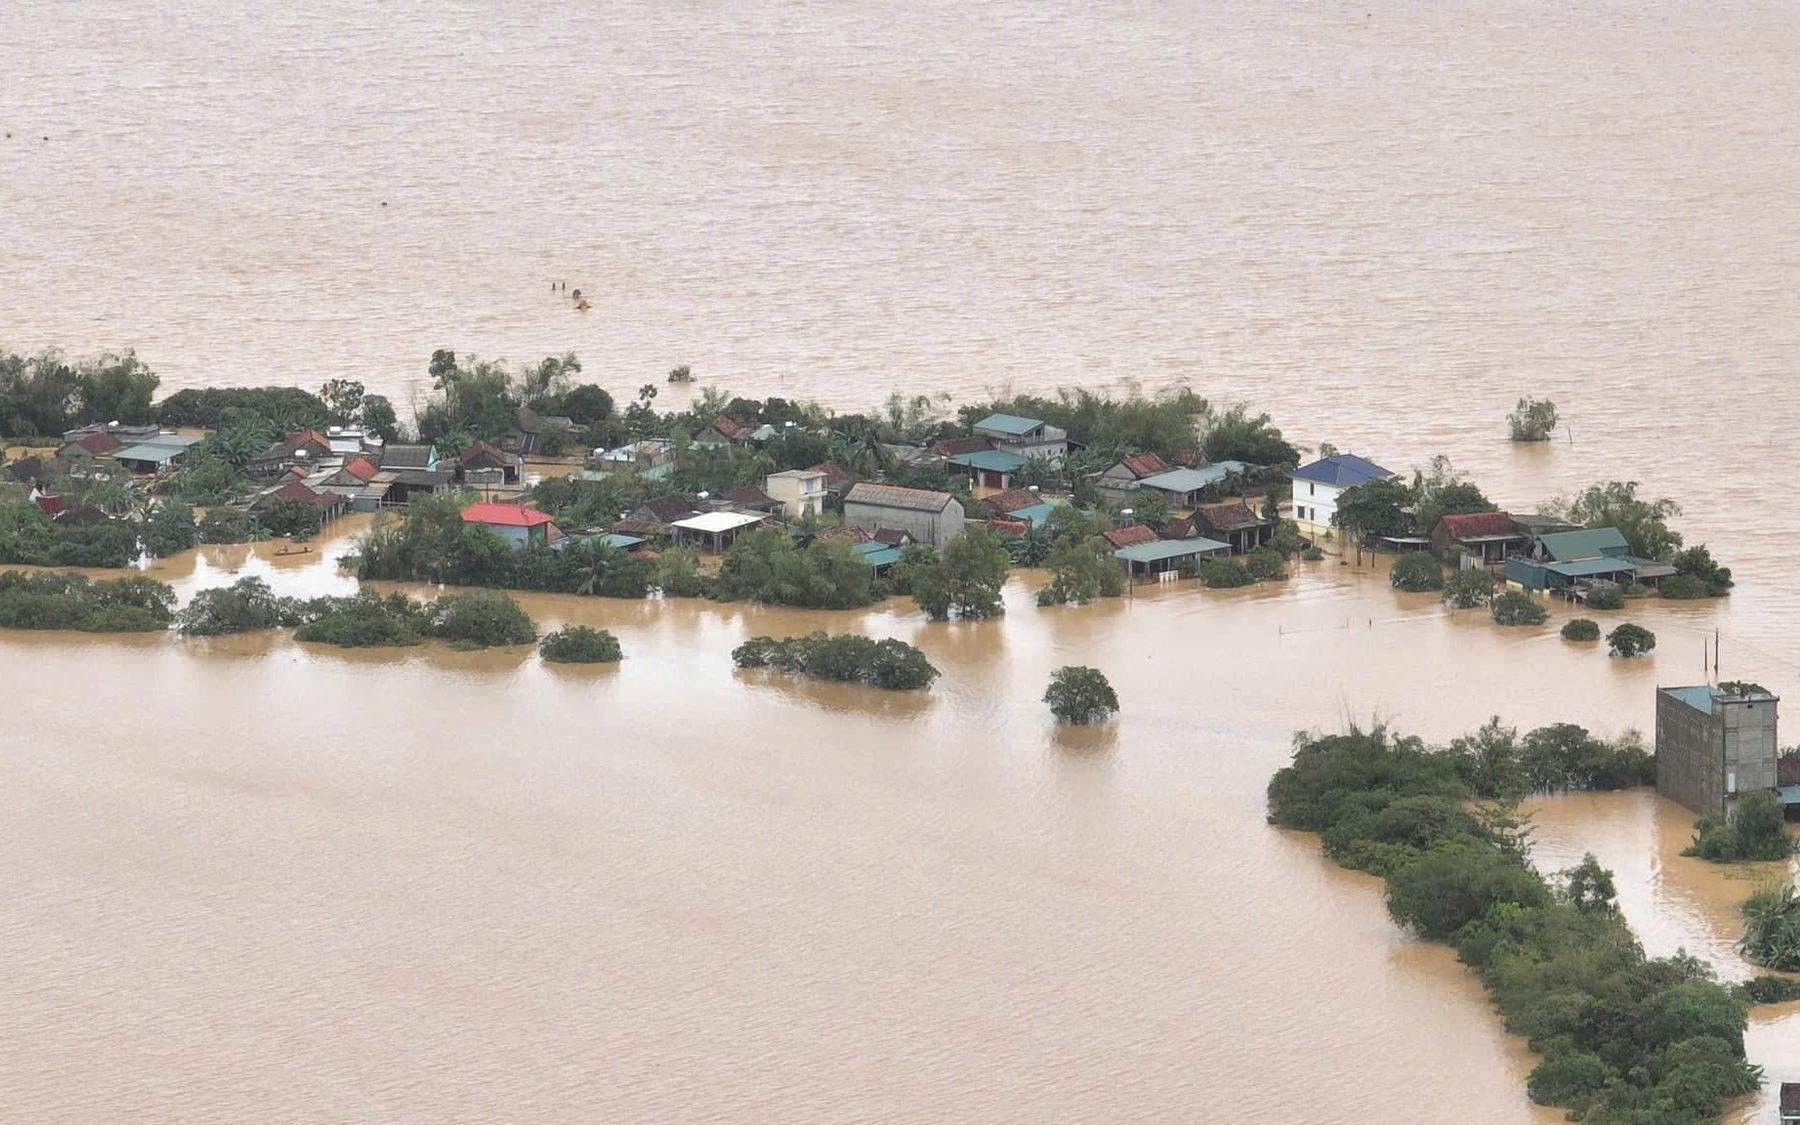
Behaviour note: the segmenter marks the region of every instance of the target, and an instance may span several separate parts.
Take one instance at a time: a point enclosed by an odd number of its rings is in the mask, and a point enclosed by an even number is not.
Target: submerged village
[[[1679,508],[1624,481],[1601,481],[1542,510],[1505,511],[1443,457],[1423,466],[1392,465],[1373,444],[1301,450],[1252,407],[1220,407],[1187,390],[1117,400],[1078,390],[963,405],[898,396],[862,415],[696,387],[686,408],[658,410],[661,390],[694,381],[686,367],[624,399],[583,377],[574,355],[514,370],[440,351],[430,359],[431,392],[403,423],[391,402],[343,379],[320,386],[184,389],[158,399],[156,377],[128,354],[74,365],[54,355],[0,357],[0,430],[9,434],[0,505],[0,628],[209,636],[291,628],[297,640],[356,648],[444,641],[459,648],[538,645],[545,661],[606,664],[629,656],[609,632],[574,626],[543,636],[505,590],[616,598],[697,598],[838,611],[909,598],[928,619],[978,622],[999,614],[1010,572],[1029,569],[1045,609],[1134,596],[1142,587],[1225,589],[1284,582],[1295,568],[1381,563],[1394,590],[1490,618],[1495,629],[1542,628],[1551,598],[1570,606],[1563,641],[1628,661],[1657,645],[1633,607],[1730,596],[1730,568],[1678,532]],[[1526,794],[1651,786],[1697,816],[1693,854],[1716,863],[1774,863],[1794,853],[1789,817],[1800,817],[1800,752],[1780,746],[1777,691],[1743,680],[1657,687],[1653,746],[1561,724],[1521,733],[1495,724],[1441,747],[1379,727],[1303,737],[1268,789],[1272,823],[1317,834],[1332,861],[1385,879],[1389,912],[1414,934],[1450,944],[1485,983],[1507,1026],[1543,1057],[1531,1072],[1530,1098],[1609,1123],[1706,1122],[1766,1080],[1800,1082],[1800,1074],[1764,1074],[1745,1059],[1743,1028],[1752,1005],[1800,1000],[1800,932],[1800,903],[1791,880],[1759,889],[1744,906],[1744,956],[1770,972],[1727,986],[1698,960],[1646,958],[1617,909],[1610,875],[1591,860],[1565,873],[1538,873],[1515,809]],[[350,513],[374,517],[344,564],[361,581],[436,584],[437,598],[378,592],[305,600],[279,596],[255,577],[199,592],[186,604],[134,566],[206,545],[284,538],[293,552]],[[823,634],[754,638],[731,654],[736,665],[894,690],[926,690],[940,673],[910,644]],[[1120,706],[1101,668],[1063,667],[1044,696],[1060,723],[1104,722]],[[1555,405],[1527,398],[1498,426],[1517,442],[1555,438]],[[1782,1087],[1782,1120],[1800,1120],[1800,1086]]]

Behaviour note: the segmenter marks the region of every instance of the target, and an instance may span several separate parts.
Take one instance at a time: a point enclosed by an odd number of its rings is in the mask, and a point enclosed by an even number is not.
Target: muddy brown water
[[[0,26],[0,347],[138,348],[171,387],[354,376],[406,406],[435,346],[520,359],[573,349],[618,394],[688,362],[707,384],[860,408],[888,394],[1192,384],[1215,400],[1252,399],[1303,442],[1332,441],[1402,470],[1444,452],[1515,508],[1612,476],[1683,502],[1682,528],[1738,570],[1730,603],[1632,609],[1662,640],[1654,658],[1627,663],[1390,592],[1378,571],[1316,564],[1279,591],[1162,591],[1099,607],[1038,612],[1022,578],[1003,623],[930,626],[902,605],[846,615],[527,597],[542,622],[584,621],[617,631],[630,657],[616,670],[549,669],[527,653],[322,652],[282,639],[0,637],[4,921],[0,921],[0,1118],[33,1122],[1292,1121],[1328,1112],[1344,1122],[1552,1122],[1524,1097],[1529,1058],[1446,950],[1409,941],[1386,920],[1376,885],[1262,823],[1262,789],[1296,729],[1373,716],[1440,738],[1485,719],[1648,728],[1655,684],[1695,680],[1704,635],[1722,636],[1723,672],[1791,690],[1800,676],[1788,438],[1799,426],[1798,10],[1791,4],[1443,6],[892,4],[543,5],[67,6],[27,1]],[[1637,793],[1539,801],[1539,862],[1559,867],[1591,849],[1619,873],[1623,904],[1652,952],[1698,951],[1735,979],[1736,908],[1754,877],[1683,860],[1687,815]],[[726,654],[746,635],[816,628],[909,638],[946,672],[929,696],[901,698],[733,672]],[[258,572],[289,593],[349,590],[331,564],[354,520],[308,555],[212,547],[157,568],[184,592]],[[1037,701],[1050,668],[1073,661],[1104,667],[1125,703],[1108,729],[1058,733]],[[1556,443],[1522,450],[1501,441],[1503,413],[1526,391],[1555,398],[1569,423]],[[1800,1012],[1759,1011],[1749,1045],[1772,1079],[1800,1077]],[[585,317],[547,291],[555,277],[594,297]]]

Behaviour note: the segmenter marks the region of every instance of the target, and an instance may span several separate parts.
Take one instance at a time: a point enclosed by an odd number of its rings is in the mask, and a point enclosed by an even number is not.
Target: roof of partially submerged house
[[[973,429],[982,430],[990,430],[1011,436],[1022,436],[1044,425],[1044,421],[1006,414],[994,413],[974,424]]]
[[[948,458],[949,463],[990,472],[1009,473],[1017,471],[1025,466],[1027,460],[1019,455],[997,450],[986,450],[970,453],[954,455]]]
[[[1577,531],[1549,533],[1538,537],[1538,541],[1554,561],[1563,562],[1595,558],[1610,554],[1622,554],[1630,548],[1625,537],[1617,528],[1599,528]]]
[[[992,450],[993,442],[991,438],[980,436],[966,436],[943,439],[933,444],[932,450],[942,456],[951,457]]]
[[[673,527],[707,534],[719,534],[735,530],[762,522],[765,517],[752,513],[721,511],[705,513],[671,522]]]
[[[941,512],[956,499],[950,493],[888,485],[873,484],[864,482],[854,486],[846,496],[845,502],[916,511]]]
[[[640,508],[648,511],[658,520],[666,524],[696,511],[694,503],[689,497],[677,494],[657,497],[645,503]]]
[[[1230,545],[1202,537],[1174,540],[1160,539],[1128,546],[1115,551],[1115,557],[1134,562],[1145,563],[1197,555],[1229,552]]]
[[[1136,478],[1140,479],[1170,470],[1171,466],[1159,455],[1153,452],[1123,458],[1120,463]]]
[[[849,481],[849,474],[844,467],[833,461],[828,461],[811,466],[811,471],[816,471],[824,474],[828,487],[835,487]]]
[[[1191,492],[1220,483],[1233,474],[1242,475],[1251,467],[1239,461],[1223,461],[1200,468],[1180,468],[1143,478],[1139,484],[1158,489],[1177,492]]]
[[[1292,479],[1309,481],[1341,487],[1350,487],[1374,480],[1391,478],[1396,474],[1366,459],[1350,454],[1335,454],[1295,469],[1289,474]]]
[[[507,453],[480,439],[459,452],[458,459],[464,467],[478,467],[482,461],[500,467],[515,466],[521,463],[521,458],[517,455]]]
[[[753,486],[745,486],[731,489],[724,493],[724,498],[731,503],[746,507],[754,507],[760,505],[769,505],[776,502],[763,489]]]
[[[358,456],[352,459],[343,466],[343,471],[358,480],[365,484],[369,483],[380,470],[366,458]]]
[[[428,469],[433,460],[433,451],[430,445],[388,445],[383,449],[381,457],[381,468],[386,469]]]
[[[868,531],[862,528],[847,526],[841,526],[822,530],[814,538],[824,540],[840,538],[846,539],[854,545],[867,543],[873,541],[875,537]]]
[[[872,567],[878,568],[891,565],[899,561],[902,556],[902,549],[878,542],[871,542],[852,546],[852,554],[861,561]]]
[[[1156,534],[1149,526],[1139,525],[1112,529],[1101,532],[1102,536],[1115,549],[1127,547],[1135,544],[1153,542],[1158,538]]]
[[[1503,512],[1480,512],[1474,513],[1444,515],[1441,520],[1448,534],[1455,540],[1486,540],[1524,537],[1510,514]]]
[[[462,511],[462,521],[469,523],[480,523],[492,526],[534,527],[553,522],[553,517],[546,513],[520,505],[494,502],[483,502],[470,505]]]
[[[1240,501],[1202,506],[1194,514],[1214,531],[1228,531],[1261,526],[1270,522],[1262,517],[1248,505]]]
[[[723,414],[718,414],[707,425],[702,427],[702,431],[708,428],[712,428],[727,438],[735,440],[745,440],[754,432],[755,427],[748,424],[739,423]]]
[[[111,433],[98,431],[78,438],[72,443],[93,456],[103,456],[124,447],[125,443]]]

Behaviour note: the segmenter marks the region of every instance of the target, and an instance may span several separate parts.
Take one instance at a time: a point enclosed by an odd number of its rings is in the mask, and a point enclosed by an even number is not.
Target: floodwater
[[[1529,1060],[1446,950],[1409,941],[1386,920],[1376,886],[1262,822],[1262,791],[1295,730],[1373,716],[1440,738],[1485,719],[1648,728],[1653,686],[1699,677],[1702,639],[1718,631],[1724,672],[1793,692],[1800,670],[1788,438],[1800,425],[1800,144],[1800,7],[1788,0],[1700,5],[1442,5],[775,3],[556,5],[338,0],[300,6],[21,3],[0,30],[0,347],[137,348],[168,387],[352,376],[406,405],[435,346],[522,360],[571,349],[619,395],[685,362],[708,384],[860,408],[888,394],[1190,384],[1217,401],[1252,400],[1303,442],[1332,441],[1402,470],[1443,452],[1517,508],[1614,476],[1683,503],[1681,526],[1738,571],[1729,604],[1634,607],[1662,645],[1632,664],[1391,592],[1376,569],[1313,564],[1280,591],[1164,591],[1087,609],[1038,611],[1019,582],[1002,623],[930,626],[903,605],[848,615],[529,597],[534,616],[612,627],[630,658],[613,671],[549,669],[527,653],[321,652],[283,640],[8,636],[0,641],[1,878],[11,890],[0,927],[0,1119],[41,1122],[1294,1121],[1329,1111],[1342,1122],[1554,1122],[1524,1097]],[[1736,907],[1753,878],[1682,859],[1686,814],[1637,792],[1539,802],[1539,861],[1561,867],[1589,849],[1619,871],[1622,902],[1653,953],[1689,948],[1738,978]],[[907,637],[946,672],[929,696],[899,698],[734,673],[727,654],[746,635],[820,628]],[[184,592],[257,572],[291,593],[350,588],[330,564],[354,521],[308,556],[214,547],[160,568]],[[1058,733],[1037,698],[1052,667],[1077,661],[1106,669],[1125,705],[1106,730]],[[1800,1078],[1800,1011],[1759,1011],[1750,1050],[1774,1080]],[[1554,444],[1522,450],[1502,441],[1504,411],[1524,392],[1554,397],[1569,426]],[[594,296],[586,316],[547,292],[555,277]]]

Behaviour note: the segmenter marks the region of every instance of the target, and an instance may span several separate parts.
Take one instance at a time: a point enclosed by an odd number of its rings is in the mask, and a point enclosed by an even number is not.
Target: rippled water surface
[[[1302,441],[1330,441],[1402,469],[1444,452],[1515,507],[1615,476],[1682,502],[1681,526],[1738,570],[1730,604],[1645,608],[1662,646],[1630,666],[1391,593],[1379,572],[1319,564],[1280,591],[1164,593],[1084,610],[1037,611],[1020,583],[1004,623],[934,627],[899,605],[853,615],[529,598],[541,622],[585,621],[618,631],[630,658],[616,671],[549,669],[525,654],[336,654],[280,641],[7,637],[0,642],[2,878],[0,1119],[30,1121],[1290,1122],[1315,1117],[1322,1090],[1343,1122],[1555,1122],[1523,1095],[1529,1060],[1449,953],[1407,940],[1386,921],[1376,886],[1262,823],[1262,790],[1295,729],[1376,713],[1435,737],[1485,719],[1648,727],[1653,686],[1697,677],[1702,636],[1720,631],[1726,672],[1791,689],[1800,675],[1789,446],[1800,421],[1800,151],[1800,8],[1791,2],[1625,5],[722,3],[169,5],[13,2],[0,31],[0,347],[135,348],[174,386],[354,377],[407,403],[435,346],[519,359],[572,349],[616,393],[689,362],[707,383],[858,408],[889,394],[1190,383],[1213,400],[1251,399]],[[1541,802],[1538,857],[1548,867],[1598,852],[1652,952],[1700,951],[1731,978],[1744,877],[1681,859],[1687,816],[1645,793]],[[733,673],[726,653],[746,635],[824,627],[913,639],[946,673],[929,697],[900,699]],[[183,592],[257,572],[291,592],[349,588],[329,564],[354,522],[305,557],[220,547],[160,567]],[[1061,735],[1035,700],[1051,667],[1076,661],[1105,668],[1126,705],[1113,729]],[[1503,413],[1522,392],[1554,397],[1570,426],[1554,445],[1521,450],[1501,441]],[[1800,1079],[1800,1015],[1759,1011],[1750,1050],[1775,1078]],[[595,295],[585,316],[547,292],[554,277]]]

